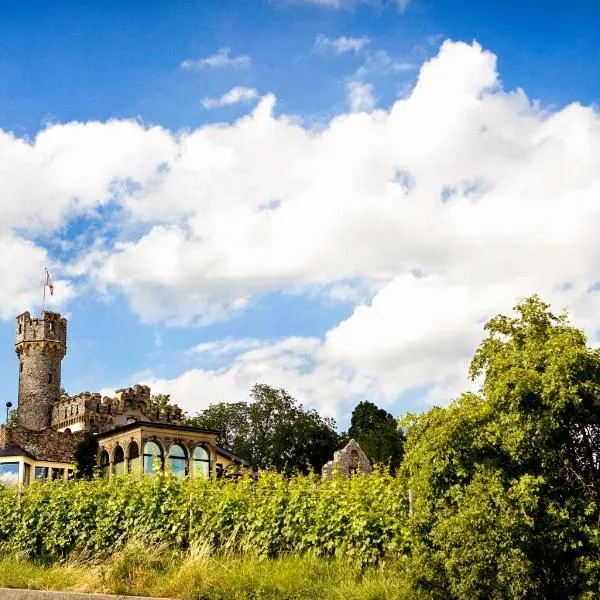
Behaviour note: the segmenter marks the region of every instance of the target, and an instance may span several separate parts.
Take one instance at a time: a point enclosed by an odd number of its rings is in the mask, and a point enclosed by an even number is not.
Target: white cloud
[[[364,63],[356,72],[356,77],[375,76],[382,76],[392,74],[415,71],[417,67],[414,63],[404,60],[393,59],[385,50],[379,50],[367,52]]]
[[[320,53],[331,53],[339,55],[349,52],[353,52],[356,54],[362,50],[370,41],[367,36],[356,37],[342,36],[332,40],[323,34],[318,34],[313,47],[314,51]]]
[[[239,103],[245,103],[257,98],[258,94],[256,89],[240,86],[236,86],[218,98],[206,98],[202,101],[202,105],[207,109],[218,108],[226,106],[230,106]]]
[[[231,67],[236,68],[247,68],[251,63],[251,57],[247,55],[230,56],[231,50],[229,47],[221,47],[215,54],[199,59],[187,59],[182,62],[180,67],[185,70],[196,70]]]
[[[275,114],[275,97],[263,96],[250,113],[230,124],[205,125],[191,131],[173,132],[136,122],[78,123],[50,126],[30,141],[0,132],[0,241],[6,256],[0,274],[10,287],[0,301],[3,316],[40,292],[37,274],[47,259],[46,252],[28,238],[40,231],[56,232],[74,215],[89,214],[111,202],[119,206],[120,239],[115,245],[105,244],[63,268],[65,273],[86,273],[93,284],[124,292],[143,320],[165,320],[178,324],[227,318],[264,293],[283,290],[341,298],[358,303],[351,316],[319,340],[301,338],[228,350],[236,356],[221,369],[197,369],[165,384],[216,400],[231,397],[260,380],[292,388],[299,396],[335,412],[349,397],[386,398],[418,386],[427,388],[429,401],[444,399],[466,386],[465,365],[482,334],[481,321],[501,310],[508,311],[518,297],[537,292],[560,308],[571,308],[575,320],[594,335],[600,307],[600,292],[589,292],[600,280],[600,114],[576,103],[557,110],[542,111],[522,90],[504,91],[496,69],[496,57],[475,44],[445,42],[436,57],[423,64],[412,92],[388,107],[339,115],[318,130],[309,129],[296,117]],[[31,262],[31,273],[13,264]],[[378,282],[364,294],[361,289],[365,282]]]
[[[375,107],[375,99],[373,95],[373,85],[357,81],[351,81],[347,84],[348,96],[348,104],[351,112],[371,112]]]

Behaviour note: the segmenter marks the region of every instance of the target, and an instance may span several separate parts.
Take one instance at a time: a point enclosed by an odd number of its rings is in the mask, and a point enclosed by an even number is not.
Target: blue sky
[[[594,286],[600,278],[595,227],[600,222],[599,9],[596,3],[434,1],[296,0],[122,2],[11,3],[3,7],[0,29],[0,272],[6,288],[0,294],[0,397],[15,402],[17,367],[13,346],[15,315],[24,310],[39,311],[43,265],[48,264],[57,283],[53,307],[69,317],[69,352],[64,362],[63,383],[69,393],[112,389],[142,381],[169,393],[192,414],[212,402],[241,400],[255,381],[285,387],[303,402],[337,418],[346,428],[353,405],[367,397],[396,414],[446,402],[468,386],[466,364],[482,335],[481,322],[533,291],[569,310],[595,343],[598,302]]]

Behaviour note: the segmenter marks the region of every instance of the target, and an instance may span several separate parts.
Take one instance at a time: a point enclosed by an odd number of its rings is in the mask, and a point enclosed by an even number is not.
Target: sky
[[[466,377],[470,359],[483,337],[485,321],[536,292],[558,312],[567,309],[574,324],[584,329],[591,345],[599,344],[600,283],[600,8],[596,2],[479,2],[463,0],[207,0],[4,3],[0,23],[0,402],[17,401],[17,362],[14,352],[15,317],[26,310],[40,314],[44,266],[51,271],[56,287],[46,306],[69,318],[68,353],[63,362],[63,386],[70,395],[85,391],[112,393],[114,389],[144,382],[193,414],[213,403],[245,400],[255,382],[285,388],[303,404],[335,419],[344,430],[356,403],[368,399],[396,415],[444,404],[477,385]]]

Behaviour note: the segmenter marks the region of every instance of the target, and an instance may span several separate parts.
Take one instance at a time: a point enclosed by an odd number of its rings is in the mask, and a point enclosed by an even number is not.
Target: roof
[[[142,421],[136,421],[98,434],[96,438],[101,439],[111,436],[117,433],[121,433],[136,429],[143,426],[167,430],[187,432],[198,433],[220,434],[219,430],[172,424],[160,422]]]
[[[231,460],[236,463],[241,465],[246,464],[244,460],[238,457],[229,451],[217,446],[216,451],[217,449],[217,454],[219,454]]]
[[[33,459],[35,458],[29,453],[16,444],[8,444],[4,446],[0,446],[0,457],[17,457],[24,456]]]

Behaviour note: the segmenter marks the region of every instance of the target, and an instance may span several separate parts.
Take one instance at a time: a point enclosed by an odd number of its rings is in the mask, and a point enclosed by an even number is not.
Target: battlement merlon
[[[40,317],[33,317],[27,310],[16,318],[16,350],[19,354],[21,346],[25,345],[29,342],[49,342],[53,344],[62,346],[63,354],[66,353],[67,341],[67,319],[62,317],[59,313],[48,311],[42,311]]]

